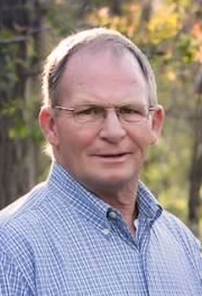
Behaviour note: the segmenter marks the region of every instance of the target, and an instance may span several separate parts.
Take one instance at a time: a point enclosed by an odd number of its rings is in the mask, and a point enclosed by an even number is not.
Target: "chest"
[[[145,233],[141,246],[122,237],[117,233],[102,233],[93,228],[85,238],[82,232],[73,232],[66,235],[59,241],[55,240],[47,242],[40,252],[37,256],[39,259],[36,266],[36,285],[39,296],[79,295],[91,295],[95,296],[114,295],[120,296],[131,295],[171,296],[175,295],[182,296],[192,296],[202,295],[202,288],[198,278],[195,274],[194,268],[187,254],[177,241],[176,241],[168,234],[156,234],[155,232]]]

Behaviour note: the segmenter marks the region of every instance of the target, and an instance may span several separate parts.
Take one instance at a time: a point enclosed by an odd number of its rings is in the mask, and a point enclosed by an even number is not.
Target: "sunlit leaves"
[[[140,23],[141,7],[139,4],[133,3],[128,3],[130,4],[125,4],[123,7],[123,12],[124,12],[122,16],[115,16],[111,14],[110,8],[106,6],[99,9],[95,10],[91,13],[87,15],[87,19],[88,23],[94,26],[103,26],[107,27],[111,29],[117,30],[129,37],[133,38],[136,31]]]
[[[167,69],[166,74],[168,80],[173,82],[174,81],[176,80],[177,76],[176,77],[176,72],[171,68],[172,69]]]
[[[196,60],[197,61],[201,63],[202,63],[202,21],[196,21],[193,27],[192,34],[195,39],[198,46],[198,50],[195,56]]]
[[[190,63],[194,61],[195,60],[198,53],[198,47],[197,43],[193,37],[186,34],[181,34],[181,35],[179,38],[178,43],[176,47],[178,51],[179,55],[182,59],[182,61],[186,63]]]
[[[181,28],[182,28],[182,21],[179,14],[175,11],[175,6],[171,5],[173,6],[161,8],[155,12],[148,25],[148,31],[150,43],[151,42],[158,44],[163,41],[163,40],[172,38],[176,36]]]
[[[193,3],[192,4],[192,0],[173,0],[175,1],[171,0],[164,0],[165,4],[170,4],[172,5],[173,3],[179,8],[182,10],[184,10],[190,8],[190,7]]]
[[[193,35],[197,40],[202,42],[202,21],[196,21],[194,24],[192,32],[193,32]]]
[[[184,63],[190,63],[194,61],[202,61],[202,44],[201,46],[202,26],[200,21],[191,24],[187,31],[187,24],[188,20],[187,13],[191,6],[190,0],[180,0],[178,1],[162,1],[160,6],[155,8],[150,17],[146,25],[142,26],[141,20],[141,16],[143,12],[143,8],[140,2],[134,2],[123,5],[123,12],[121,16],[113,16],[110,10],[110,7],[106,6],[95,10],[87,15],[87,21],[90,25],[97,26],[103,26],[120,31],[127,36],[132,39],[137,43],[146,48],[149,55],[149,49],[153,52],[163,52],[162,62],[164,60],[180,59]]]

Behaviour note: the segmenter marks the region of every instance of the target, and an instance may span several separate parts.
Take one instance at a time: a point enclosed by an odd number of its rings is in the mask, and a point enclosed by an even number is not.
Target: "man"
[[[149,146],[157,144],[164,118],[163,108],[158,105],[154,75],[146,58],[134,44],[117,32],[100,28],[81,32],[62,41],[48,57],[44,72],[43,83],[44,103],[39,116],[39,121],[47,141],[51,147],[53,162],[48,179],[2,212],[0,225],[0,295],[30,295],[50,296],[83,295],[126,295],[191,296],[202,295],[202,262],[199,243],[187,228],[176,218],[164,210],[146,187],[140,181],[140,172]]]

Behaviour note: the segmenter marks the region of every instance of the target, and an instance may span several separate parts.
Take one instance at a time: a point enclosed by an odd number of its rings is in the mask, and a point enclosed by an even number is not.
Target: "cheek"
[[[134,127],[134,129],[130,131],[130,137],[135,145],[139,146],[141,149],[141,150],[146,148],[151,145],[152,145],[153,139],[153,134],[151,128],[148,126],[143,127],[143,126],[139,128],[138,127]]]
[[[71,125],[62,130],[62,131],[59,136],[60,137],[59,142],[60,142],[60,146],[65,146],[62,148],[71,151],[71,154],[78,154],[92,146],[96,138],[96,134],[91,130],[87,129],[82,129],[81,125],[77,126]]]

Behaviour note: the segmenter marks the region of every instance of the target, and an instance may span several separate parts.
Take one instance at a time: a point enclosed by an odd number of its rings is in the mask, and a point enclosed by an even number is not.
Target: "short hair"
[[[112,49],[118,52],[120,50],[126,50],[132,53],[132,54],[136,59],[139,64],[145,78],[148,87],[149,105],[153,106],[158,103],[157,95],[157,91],[154,73],[147,58],[137,46],[131,41],[120,33],[116,31],[110,29],[102,28],[95,28],[82,31],[72,35],[62,40],[50,54],[47,58],[44,68],[42,85],[43,99],[43,104],[46,106],[54,106],[59,103],[59,87],[62,76],[64,72],[69,59],[75,54],[79,52],[82,49],[91,49],[102,50],[108,48]]]

